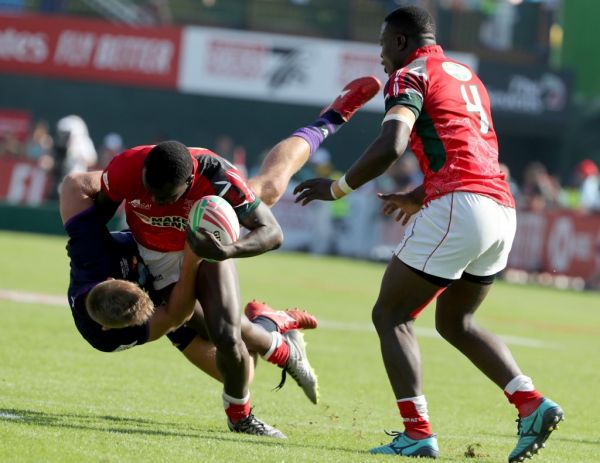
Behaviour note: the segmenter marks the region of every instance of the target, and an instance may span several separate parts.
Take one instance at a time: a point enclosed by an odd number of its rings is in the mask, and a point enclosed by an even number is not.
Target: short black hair
[[[183,144],[177,141],[165,141],[154,146],[149,152],[144,161],[144,176],[146,184],[151,188],[160,188],[167,184],[176,185],[183,185],[193,173],[193,162],[188,148]]]
[[[385,22],[399,28],[407,35],[412,36],[435,35],[435,23],[432,17],[426,9],[413,6],[407,6],[405,7],[401,7],[388,14],[385,18]]]

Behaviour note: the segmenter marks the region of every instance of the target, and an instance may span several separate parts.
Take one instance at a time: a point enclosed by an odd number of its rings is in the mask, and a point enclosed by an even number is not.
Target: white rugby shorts
[[[162,252],[153,250],[146,248],[138,243],[138,249],[141,256],[148,268],[154,279],[154,286],[155,290],[160,290],[179,280],[183,258],[183,251],[167,252]]]
[[[412,223],[408,226],[403,239],[394,252],[397,257],[407,265],[430,275],[451,280],[461,279],[463,272],[481,277],[494,275],[505,268],[516,230],[516,213],[515,209],[501,205],[487,196],[466,192],[453,192],[433,200],[418,213]]]

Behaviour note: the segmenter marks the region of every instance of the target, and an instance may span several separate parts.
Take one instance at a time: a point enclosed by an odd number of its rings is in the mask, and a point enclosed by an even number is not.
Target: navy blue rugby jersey
[[[68,292],[69,305],[73,311],[86,314],[85,303],[85,295],[96,285],[110,277],[135,282],[151,294],[152,282],[151,275],[139,255],[136,243],[130,232],[109,232],[106,226],[96,213],[94,206],[68,220],[65,225],[69,240],[66,247],[70,260],[70,282]]]

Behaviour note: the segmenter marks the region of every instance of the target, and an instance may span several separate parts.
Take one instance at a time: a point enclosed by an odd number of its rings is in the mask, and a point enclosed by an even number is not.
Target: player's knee
[[[242,342],[239,336],[232,332],[223,332],[213,337],[213,341],[218,351],[226,355],[239,356],[240,346]]]
[[[436,330],[445,340],[454,345],[459,343],[463,339],[469,330],[470,324],[470,319],[465,317],[452,318],[446,317],[436,318]]]
[[[391,313],[389,309],[378,303],[376,303],[373,308],[371,316],[373,325],[378,333],[381,334],[386,331],[393,328],[395,324],[391,316],[390,317]]]
[[[260,198],[266,205],[270,207],[274,205],[281,197],[284,193],[285,189],[275,182],[271,180],[267,180],[262,183],[261,187]]]

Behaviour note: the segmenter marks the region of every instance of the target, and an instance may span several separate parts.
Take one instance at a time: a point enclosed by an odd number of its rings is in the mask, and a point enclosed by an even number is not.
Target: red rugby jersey
[[[386,112],[395,105],[403,105],[412,110],[417,118],[411,134],[410,147],[417,157],[424,176],[425,202],[455,191],[465,191],[486,195],[502,205],[514,207],[515,203],[505,178],[499,167],[497,138],[492,123],[489,96],[481,81],[469,67],[446,57],[439,45],[422,46],[414,52],[403,67],[391,75],[384,89],[385,105]]]
[[[206,195],[217,195],[222,197],[232,205],[241,220],[257,207],[260,201],[254,194],[241,173],[234,166],[212,151],[202,148],[188,148],[193,159],[194,179],[191,188],[175,204],[160,206],[153,202],[151,196],[143,186],[142,173],[145,158],[154,145],[134,147],[121,153],[113,159],[102,174],[102,188],[109,198],[116,202],[125,201],[125,207],[127,222],[137,242],[150,249],[165,252],[182,250],[185,242],[185,230],[188,220],[188,213],[195,202]]]

